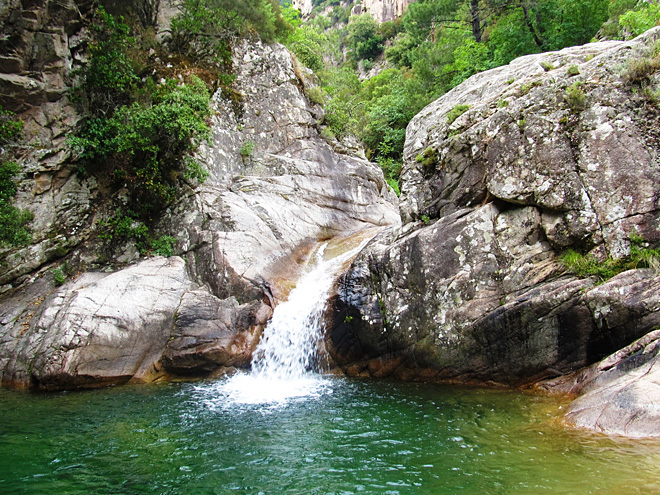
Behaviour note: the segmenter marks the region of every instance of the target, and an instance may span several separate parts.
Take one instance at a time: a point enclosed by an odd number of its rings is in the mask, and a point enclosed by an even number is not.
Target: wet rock
[[[235,298],[219,299],[205,291],[201,290],[186,293],[177,312],[174,330],[163,356],[163,362],[165,370],[178,374],[197,374],[213,371],[221,367],[240,367],[245,368],[250,366],[252,355],[272,311],[269,305],[256,301],[249,304],[239,305]]]

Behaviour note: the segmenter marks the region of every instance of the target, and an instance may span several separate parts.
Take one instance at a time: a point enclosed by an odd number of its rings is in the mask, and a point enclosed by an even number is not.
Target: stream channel
[[[367,241],[358,238],[344,253],[325,243],[312,252],[307,271],[283,303],[279,304],[255,354],[252,371],[216,380],[125,386],[94,391],[33,394],[0,389],[0,493],[5,494],[331,494],[609,494],[607,495],[660,493],[660,441],[633,441],[568,429],[560,420],[566,403],[557,398],[512,391],[343,378],[311,372],[322,335],[321,313],[335,277]]]

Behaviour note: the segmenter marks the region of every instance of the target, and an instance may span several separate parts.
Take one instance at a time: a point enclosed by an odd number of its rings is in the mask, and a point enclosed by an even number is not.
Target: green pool
[[[228,400],[223,381],[119,387],[105,390],[47,394],[31,394],[0,390],[3,415],[0,425],[0,493],[15,494],[339,494],[366,493],[379,494],[644,494],[660,492],[660,442],[628,441],[568,430],[559,423],[562,404],[557,399],[513,392],[324,377],[312,396],[291,399],[285,403],[243,404]]]

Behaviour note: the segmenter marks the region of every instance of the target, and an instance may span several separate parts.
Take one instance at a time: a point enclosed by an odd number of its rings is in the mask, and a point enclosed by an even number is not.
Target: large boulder
[[[399,223],[396,198],[385,182],[382,172],[377,166],[358,156],[343,153],[339,143],[328,143],[318,135],[317,109],[310,104],[303,91],[306,77],[283,46],[244,42],[236,46],[234,57],[237,76],[234,86],[240,97],[238,103],[227,100],[218,92],[214,100],[216,108],[211,141],[201,153],[212,176],[191,196],[180,202],[164,220],[164,224],[176,226],[183,252],[202,245],[223,254],[228,265],[247,278],[267,278],[278,260],[287,256],[302,244],[356,230]]]
[[[655,330],[598,363],[571,375],[549,382],[541,384],[540,388],[581,395],[569,405],[566,417],[569,424],[610,434],[641,438],[660,436],[660,368],[658,364],[660,360],[660,330]]]
[[[405,227],[380,234],[358,258],[340,283],[332,332],[326,341],[333,357],[349,374],[521,385],[567,374],[595,362],[656,328],[659,319],[653,291],[660,279],[655,270],[631,270],[598,287],[596,277],[580,278],[568,273],[558,257],[569,246],[601,258],[628,255],[632,238],[650,248],[660,240],[658,189],[660,174],[657,134],[653,131],[659,112],[645,94],[657,87],[658,77],[653,68],[641,75],[637,69],[652,55],[660,29],[654,29],[633,41],[596,43],[517,59],[509,65],[475,75],[423,110],[408,126],[402,177],[401,211]]]
[[[655,29],[630,42],[607,41],[569,48],[556,52],[522,57],[505,66],[475,75],[420,112],[408,126],[402,180],[401,210],[404,221],[441,217],[461,208],[473,206],[497,198],[511,205],[535,206],[541,214],[541,230],[555,250],[577,244],[589,247],[600,245],[609,254],[617,256],[628,252],[628,233],[635,229],[648,240],[660,241],[658,225],[658,181],[657,134],[654,130],[658,108],[645,96],[657,84],[658,75],[652,70],[642,76],[635,73],[641,62],[652,57],[652,46],[660,36],[660,30]],[[640,87],[639,78],[643,79],[644,90]]]

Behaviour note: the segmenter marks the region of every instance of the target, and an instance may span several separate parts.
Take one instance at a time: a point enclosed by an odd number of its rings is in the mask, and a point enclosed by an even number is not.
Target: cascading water
[[[231,403],[282,403],[297,397],[317,396],[330,390],[330,383],[313,370],[318,350],[324,331],[322,318],[329,294],[336,279],[378,230],[371,229],[355,235],[321,244],[311,255],[307,270],[290,293],[287,300],[278,304],[254,354],[251,373],[239,373],[220,385],[222,400]]]

